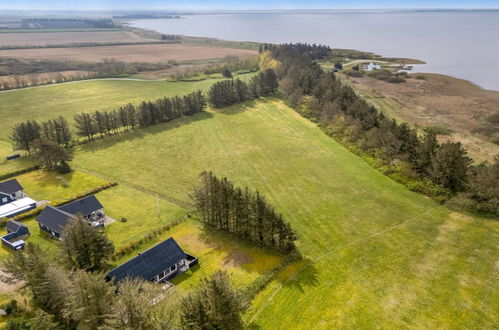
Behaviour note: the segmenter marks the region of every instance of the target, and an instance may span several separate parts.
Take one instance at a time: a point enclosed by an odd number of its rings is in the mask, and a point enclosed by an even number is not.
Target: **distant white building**
[[[363,70],[368,71],[377,70],[381,69],[381,65],[373,62],[371,62],[371,63],[363,65]]]

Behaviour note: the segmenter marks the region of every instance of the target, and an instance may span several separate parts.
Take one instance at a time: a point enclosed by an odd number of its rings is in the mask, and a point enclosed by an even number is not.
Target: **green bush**
[[[351,77],[363,77],[363,76],[362,72],[353,70],[349,70],[345,71],[345,74]]]
[[[450,128],[439,126],[428,126],[423,128],[423,131],[427,133],[432,133],[436,135],[449,135],[453,132]]]
[[[22,174],[34,171],[40,169],[40,166],[38,165],[30,167],[27,168],[12,172],[10,172],[0,176],[0,181],[14,177],[15,177]]]

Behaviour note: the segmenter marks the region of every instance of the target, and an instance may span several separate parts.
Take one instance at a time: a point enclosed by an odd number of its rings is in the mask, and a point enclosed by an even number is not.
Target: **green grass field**
[[[133,201],[121,200],[122,196],[136,197],[131,191],[118,191],[139,187],[145,191],[154,192],[173,201],[189,201],[188,195],[203,169],[228,177],[238,185],[248,185],[261,191],[291,223],[298,233],[298,246],[304,257],[304,261],[289,266],[257,297],[245,317],[246,321],[264,329],[309,328],[494,328],[498,325],[499,291],[497,281],[499,224],[496,220],[476,218],[451,211],[423,196],[409,191],[374,169],[278,100],[266,100],[204,113],[77,147],[73,164],[78,169],[96,173],[109,181],[118,181],[120,186],[100,193],[110,206],[108,213],[114,217],[126,216],[133,220],[111,224],[106,230],[114,241],[125,245],[130,233],[139,236],[148,230],[141,228],[141,218],[151,219],[151,228],[159,224],[156,213],[157,199],[151,194],[138,195]],[[155,83],[147,82],[128,85],[121,81],[104,81],[107,93],[102,93],[93,82],[60,85],[47,100],[44,95],[51,87],[16,92],[37,91],[25,98],[11,99],[7,116],[43,119],[50,116],[47,110],[57,114],[113,108],[126,98],[149,99],[143,95],[169,95],[188,92],[187,88],[205,88],[195,84],[212,84],[211,80],[198,83]],[[201,269],[178,280],[181,287],[193,286],[201,276],[225,265],[226,254],[247,248],[230,239],[219,252],[203,240],[229,240],[219,235],[203,233],[198,225],[189,220],[161,236],[174,236],[186,250],[200,257]],[[235,263],[231,267],[236,285],[245,285],[263,271],[278,263],[277,257],[256,252],[249,263]],[[160,206],[171,219],[186,212],[166,203]],[[16,102],[25,104],[19,115],[13,110]],[[140,205],[147,205],[148,214],[140,215]],[[0,95],[1,100],[9,93]],[[65,88],[72,90],[68,95]]]
[[[209,79],[191,82],[147,81],[106,79],[102,80],[81,81],[55,85],[40,86],[40,87],[9,91],[0,93],[0,115],[2,119],[0,123],[0,140],[4,141],[0,146],[0,157],[2,161],[6,155],[13,152],[8,137],[14,124],[28,119],[47,120],[62,115],[72,122],[74,114],[82,112],[92,112],[98,110],[112,110],[128,103],[137,104],[146,100],[154,100],[166,96],[182,95],[197,89],[206,90],[216,81],[221,79]],[[242,80],[251,75],[242,75]]]
[[[246,319],[265,329],[353,327],[370,328],[381,325],[388,328],[413,327],[463,328],[468,327],[489,328],[498,323],[494,313],[499,307],[496,282],[498,221],[475,218],[452,212],[421,195],[412,192],[379,173],[325,134],[312,123],[304,119],[278,101],[263,101],[202,114],[79,147],[74,162],[78,167],[91,169],[117,181],[133,183],[185,201],[201,170],[212,170],[219,175],[225,175],[240,185],[247,184],[261,191],[292,224],[299,236],[298,245],[306,260],[302,263],[291,267],[258,296]]]

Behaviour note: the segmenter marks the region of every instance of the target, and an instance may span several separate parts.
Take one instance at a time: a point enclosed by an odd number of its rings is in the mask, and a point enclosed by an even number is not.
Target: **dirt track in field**
[[[44,59],[78,61],[96,62],[111,58],[125,62],[148,62],[152,63],[161,62],[166,62],[170,60],[185,61],[207,59],[222,58],[229,55],[234,56],[243,56],[256,54],[256,52],[251,50],[234,49],[219,47],[199,46],[184,44],[152,44],[150,45],[135,45],[113,46],[85,47],[55,48],[26,49],[4,50],[0,50],[0,56],[4,57],[8,57],[32,59]]]

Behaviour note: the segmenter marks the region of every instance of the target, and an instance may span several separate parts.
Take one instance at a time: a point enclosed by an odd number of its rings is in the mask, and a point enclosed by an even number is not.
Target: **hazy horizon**
[[[1,0],[0,5],[0,11],[5,10],[68,10],[72,11],[91,10],[102,10],[106,11],[113,10],[174,10],[205,11],[228,10],[316,10],[320,9],[341,10],[412,9],[459,9],[499,9],[499,0],[483,0],[479,1],[459,0],[454,1],[444,0],[435,1],[425,0],[418,1],[370,0],[359,0],[355,1],[335,0],[331,1],[319,0],[302,1],[294,0],[287,1],[271,0],[244,1],[240,0],[231,1],[227,0],[209,1],[185,1],[181,2],[175,1],[147,0],[138,3],[132,0],[89,0],[85,1],[79,0],[74,1],[58,0],[51,1],[21,0],[14,2]]]

